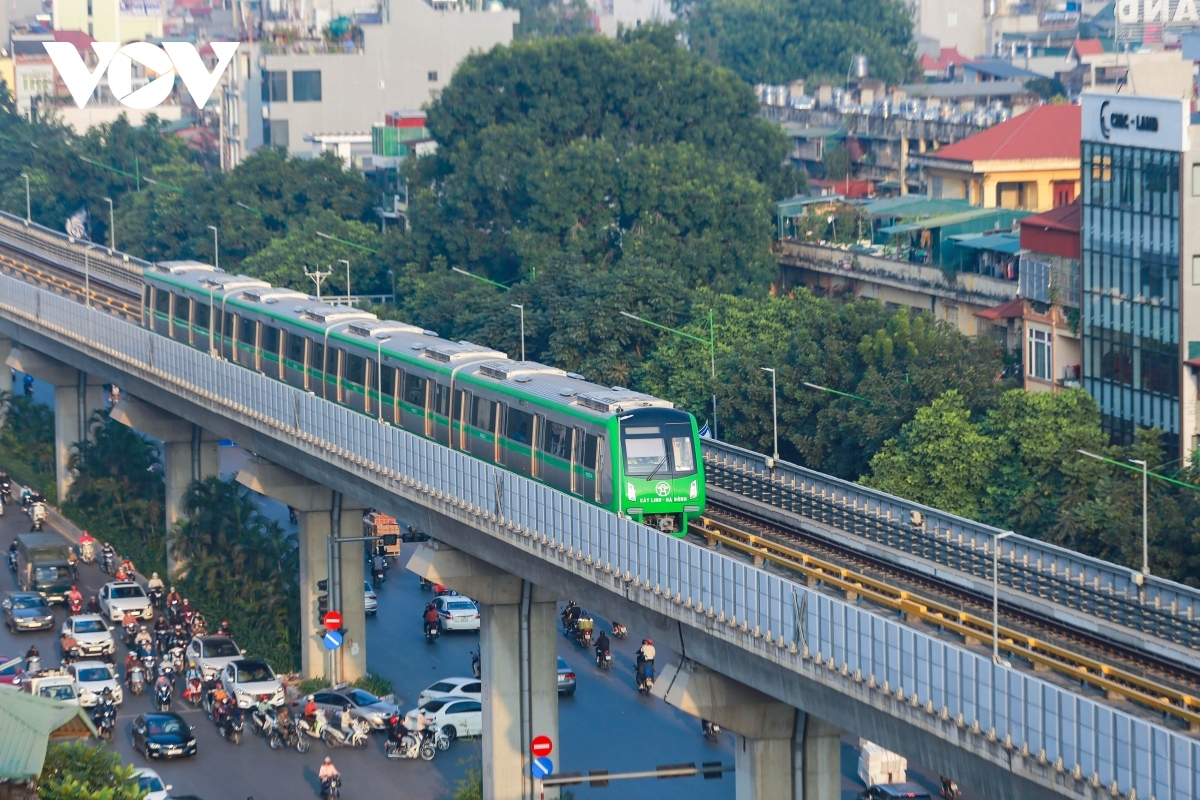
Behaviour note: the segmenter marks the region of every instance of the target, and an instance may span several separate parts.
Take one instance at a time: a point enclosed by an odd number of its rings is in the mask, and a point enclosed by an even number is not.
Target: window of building
[[[1069,205],[1075,198],[1075,185],[1073,181],[1064,181],[1053,183],[1053,195],[1054,207],[1059,207]]]
[[[1028,373],[1030,377],[1045,380],[1052,380],[1052,342],[1050,332],[1030,327],[1028,334]]]
[[[428,74],[428,82],[438,82],[438,71],[429,71]]]
[[[262,101],[267,102],[288,102],[287,71],[264,71],[263,76]]]
[[[943,198],[944,182],[942,176],[932,176],[931,181],[931,196],[938,199]]]
[[[1200,164],[1193,164],[1192,169],[1191,194],[1194,197],[1200,197]]]
[[[317,70],[304,71],[298,70],[293,72],[293,102],[318,102],[322,101],[321,82],[321,72]]]
[[[1192,285],[1200,285],[1200,256],[1192,256]]]
[[[286,149],[290,146],[289,137],[289,125],[287,120],[269,120],[269,137],[264,137],[265,143],[273,147],[278,147]]]

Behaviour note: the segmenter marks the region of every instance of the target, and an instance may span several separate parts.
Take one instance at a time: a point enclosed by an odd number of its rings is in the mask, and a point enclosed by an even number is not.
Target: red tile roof
[[[1072,203],[1053,209],[1049,211],[1022,219],[1019,224],[1023,227],[1027,226],[1078,234],[1081,229],[1081,198],[1076,198]]]
[[[999,319],[1006,319],[1021,318],[1024,312],[1024,300],[1018,297],[994,307],[976,313],[975,316],[986,319],[998,320]]]
[[[959,142],[942,148],[929,155],[937,159],[966,162],[1000,160],[1080,159],[1081,117],[1079,106],[1065,104],[1061,105],[1043,105]]]
[[[967,63],[971,60],[958,53],[957,48],[941,48],[939,55],[936,59],[926,54],[922,54],[920,61],[920,66],[923,71],[941,71],[946,69],[952,65],[958,65]]]
[[[1076,39],[1073,44],[1073,50],[1077,56],[1083,56],[1100,55],[1105,52],[1102,42],[1098,39]]]
[[[74,30],[55,30],[53,33],[55,42],[66,42],[74,45],[78,51],[85,54],[92,52],[91,45],[95,40],[85,32]]]

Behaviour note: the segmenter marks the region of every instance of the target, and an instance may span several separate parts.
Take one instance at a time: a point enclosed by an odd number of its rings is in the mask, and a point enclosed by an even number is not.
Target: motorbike
[[[370,725],[363,720],[353,719],[349,730],[330,724],[321,725],[321,735],[326,745],[330,747],[365,747],[369,741]]]
[[[340,776],[335,775],[322,780],[321,794],[322,798],[336,798],[340,797],[340,790],[341,780]]]
[[[945,800],[957,800],[961,797],[961,792],[956,782],[949,778],[942,776],[941,781],[942,786],[941,791],[941,797]]]
[[[435,643],[440,635],[440,624],[429,622],[424,622],[424,634],[428,643]]]
[[[702,730],[703,734],[707,740],[714,743],[718,743],[721,731],[720,726],[708,720],[702,720]]]
[[[135,640],[140,628],[139,623],[133,619],[124,623],[122,627],[124,634],[124,641],[127,647],[133,648]]]
[[[371,578],[373,585],[377,588],[381,587],[386,579],[386,570],[379,569],[379,570],[372,568]]]
[[[163,602],[164,594],[162,587],[155,587],[150,589],[149,589],[147,593],[153,607],[157,609],[161,610]]]
[[[11,501],[11,492],[12,486],[11,479],[5,477],[0,482],[0,505],[8,505]]]
[[[244,716],[241,710],[234,704],[230,704],[228,712],[215,722],[221,736],[236,745],[240,745],[241,740],[244,729]]]
[[[114,737],[116,712],[115,707],[111,704],[97,704],[93,712],[93,721],[101,738],[108,742],[112,742]]]
[[[274,735],[282,741],[283,746],[290,747],[294,747],[299,753],[303,753],[307,752],[311,745],[310,738],[302,734],[299,730],[295,721],[289,721],[285,724],[277,725]]]
[[[427,591],[431,590],[433,585],[431,581],[430,581],[425,578],[419,578],[420,583],[420,587],[423,591]]]
[[[312,743],[308,740],[322,740],[322,735],[318,731],[318,727],[315,723],[301,717],[294,721],[294,726],[298,739],[306,743],[305,749]],[[304,752],[300,748],[299,742],[296,746],[297,752]]]
[[[188,680],[183,692],[183,698],[194,706],[199,705],[203,695],[203,685],[199,677],[194,677]]]
[[[614,621],[612,624],[612,634],[614,638],[623,639],[627,638],[627,629],[625,625]]]
[[[638,665],[637,680],[639,692],[643,694],[649,694],[653,686],[654,680],[654,665],[653,661],[639,660]]]
[[[574,638],[577,644],[586,649],[590,649],[593,642],[593,620],[585,617],[578,620],[574,628]]]
[[[481,678],[481,653],[478,648],[472,652],[471,657],[472,672],[475,678],[477,679]]]
[[[94,563],[95,559],[95,551],[94,544],[88,540],[80,544],[80,558],[84,563],[89,564]]]
[[[596,663],[599,668],[607,671],[611,669],[613,659],[610,650],[603,650],[596,653]]]
[[[102,552],[101,565],[102,572],[106,574],[112,574],[114,570],[115,563],[114,565],[115,554],[103,553]]]
[[[130,691],[135,695],[140,696],[143,692],[145,688],[145,672],[143,667],[140,662],[135,662],[130,666],[129,675],[129,683]]]
[[[255,708],[250,714],[252,733],[263,736],[272,750],[276,750],[283,746],[283,739],[279,731],[277,718],[272,711],[263,712]]]
[[[43,531],[47,513],[45,506],[41,503],[35,503],[32,508],[30,516],[32,521],[31,528],[31,532],[38,532]]]
[[[423,737],[420,741],[415,734],[410,732],[404,734],[398,742],[389,739],[385,744],[384,750],[387,757],[391,759],[413,759],[420,758],[429,762],[436,756],[437,746],[429,737]]]
[[[162,713],[166,713],[170,711],[173,697],[172,687],[168,682],[164,684],[156,684],[155,688],[154,701],[157,710]]]
[[[69,664],[81,660],[82,656],[82,652],[79,646],[75,645],[64,650],[61,661],[63,665]]]
[[[35,674],[41,671],[41,660],[39,655],[30,655],[26,660],[26,674]]]
[[[168,656],[171,666],[171,671],[175,674],[182,674],[184,669],[184,649],[182,645],[177,642],[172,645],[168,651]]]
[[[17,570],[17,551],[13,550],[8,551],[8,560],[9,568],[15,573]]]
[[[70,616],[73,616],[81,614],[83,610],[83,601],[81,597],[76,598],[68,598],[68,612]]]

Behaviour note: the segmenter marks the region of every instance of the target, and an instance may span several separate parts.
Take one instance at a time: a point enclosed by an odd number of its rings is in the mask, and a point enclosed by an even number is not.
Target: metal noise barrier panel
[[[0,275],[0,314],[69,343],[76,349],[128,373],[143,376],[200,405],[343,466],[387,488],[389,470],[458,501],[501,514],[505,520],[538,532],[601,563],[723,614],[792,639],[798,629],[795,597],[805,609],[803,647],[918,697],[995,733],[1054,762],[1060,757],[1069,771],[1077,763],[1083,775],[1142,797],[1200,800],[1200,741],[1009,668],[994,665],[990,659],[692,543],[667,536],[510,473],[499,482],[494,467],[250,371],[14,279]]]
[[[11,247],[74,269],[82,275],[85,268],[84,247],[89,244],[34,223],[27,226],[23,218],[0,211],[0,236]],[[107,247],[97,242],[87,257],[87,267],[92,280],[141,294],[143,285],[142,271],[151,263],[118,252],[110,256]]]

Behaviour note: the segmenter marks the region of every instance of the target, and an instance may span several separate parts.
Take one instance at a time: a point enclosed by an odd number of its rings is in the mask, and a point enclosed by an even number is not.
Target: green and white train
[[[159,333],[439,443],[674,535],[684,535],[689,521],[704,512],[705,482],[695,419],[667,401],[619,387],[604,387],[587,382],[582,376],[534,362],[510,360],[506,354],[476,344],[443,340],[433,332],[348,307],[328,304],[295,290],[274,288],[264,281],[228,273],[198,262],[162,262],[145,271],[143,325]]]

